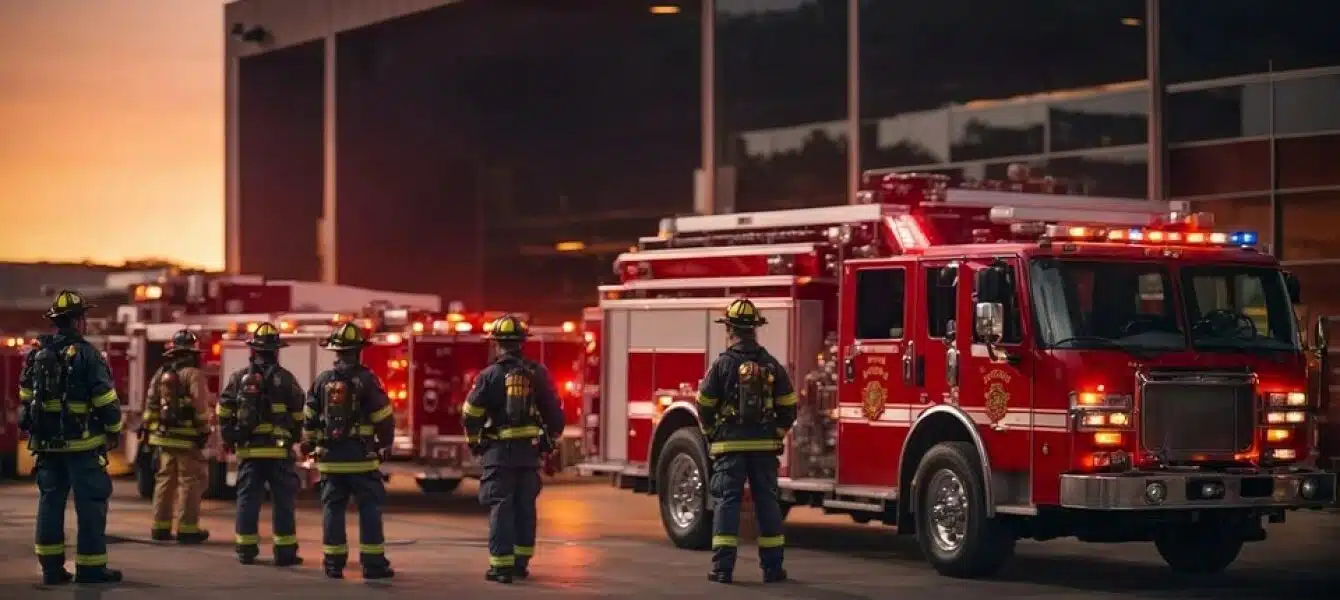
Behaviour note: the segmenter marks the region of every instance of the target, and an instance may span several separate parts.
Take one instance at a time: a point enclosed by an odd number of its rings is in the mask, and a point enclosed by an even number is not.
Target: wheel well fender
[[[685,401],[677,401],[668,406],[655,426],[648,454],[648,478],[652,482],[651,491],[655,491],[655,482],[657,474],[657,467],[663,447],[668,439],[674,432],[686,427],[698,428],[700,423],[696,407],[692,403]]]
[[[976,425],[970,416],[960,408],[949,405],[937,405],[924,411],[912,426],[902,448],[899,467],[898,532],[903,533],[915,532],[915,524],[911,517],[914,502],[917,492],[914,488],[914,478],[924,455],[936,444],[949,441],[969,442],[976,448],[982,469],[985,506],[987,517],[994,516],[995,510],[990,461],[984,444]]]

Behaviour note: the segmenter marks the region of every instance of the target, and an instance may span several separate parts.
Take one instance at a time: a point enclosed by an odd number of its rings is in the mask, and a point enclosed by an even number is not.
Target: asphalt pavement
[[[319,507],[311,495],[300,502],[299,539],[306,564],[293,568],[237,565],[231,549],[233,506],[226,502],[207,501],[202,524],[214,534],[204,546],[149,542],[150,503],[134,497],[131,481],[118,479],[108,526],[110,565],[125,571],[126,581],[118,585],[40,587],[31,540],[36,494],[30,481],[0,484],[0,599],[235,599],[262,600],[307,596],[324,600],[391,597],[401,600],[425,598],[665,598],[710,596],[715,600],[739,598],[804,598],[840,600],[867,598],[955,599],[1078,598],[1332,599],[1340,582],[1340,515],[1312,512],[1291,514],[1288,523],[1270,526],[1270,540],[1248,546],[1240,560],[1223,575],[1185,578],[1170,573],[1149,544],[1092,545],[1068,540],[1020,543],[1018,555],[994,581],[961,581],[938,576],[921,560],[914,539],[895,537],[888,527],[855,524],[845,517],[797,509],[788,520],[788,567],[794,582],[761,585],[753,548],[743,548],[733,587],[706,582],[709,554],[676,549],[665,540],[653,498],[615,489],[600,481],[569,479],[549,483],[542,494],[540,539],[530,581],[506,586],[486,582],[486,513],[474,500],[475,486],[468,482],[456,494],[424,496],[408,481],[393,485],[386,512],[388,556],[399,574],[388,582],[363,582],[353,556],[345,581],[327,580],[320,571]],[[356,543],[356,519],[349,515],[350,543]],[[268,535],[268,511],[263,513],[262,535]]]

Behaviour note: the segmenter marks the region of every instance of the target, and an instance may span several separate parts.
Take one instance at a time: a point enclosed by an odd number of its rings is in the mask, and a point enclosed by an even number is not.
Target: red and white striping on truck
[[[1291,303],[1299,301],[1297,280],[1255,247],[1256,233],[1215,231],[1211,217],[1182,205],[1013,191],[1006,186],[951,187],[943,175],[866,173],[857,205],[665,219],[661,231],[615,261],[620,284],[600,287],[600,397],[595,450],[579,468],[586,473],[609,473],[622,486],[658,496],[666,534],[681,547],[706,548],[711,534],[707,452],[697,422],[696,389],[707,365],[726,345],[725,331],[711,322],[737,296],[751,297],[768,321],[759,339],[789,369],[801,393],[799,418],[787,441],[779,487],[787,507],[806,506],[896,525],[899,533],[916,535],[929,561],[944,575],[989,576],[1011,555],[1016,540],[1071,536],[1096,542],[1153,541],[1168,564],[1183,572],[1216,572],[1234,562],[1244,542],[1265,539],[1265,523],[1282,521],[1288,510],[1326,506],[1335,500],[1335,476],[1314,468],[1316,398],[1307,392],[1306,361]]]

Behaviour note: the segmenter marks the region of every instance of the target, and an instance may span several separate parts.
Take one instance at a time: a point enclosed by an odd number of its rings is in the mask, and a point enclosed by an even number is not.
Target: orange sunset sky
[[[103,262],[162,256],[191,265],[213,268],[223,267],[223,69],[222,0],[0,0],[0,226],[0,260],[93,260]]]

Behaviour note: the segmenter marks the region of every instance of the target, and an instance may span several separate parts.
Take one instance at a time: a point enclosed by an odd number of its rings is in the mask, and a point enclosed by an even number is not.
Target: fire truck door
[[[1004,329],[1001,342],[996,347],[994,359],[985,339],[976,334],[974,323],[975,300],[973,287],[976,273],[991,266],[997,259],[967,259],[960,270],[957,314],[959,347],[958,403],[979,426],[980,434],[988,451],[995,484],[996,504],[1029,504],[1033,489],[1031,474],[1037,462],[1054,462],[1066,454],[1055,450],[1067,443],[1066,406],[1059,404],[1044,411],[1035,410],[1031,385],[1034,366],[1029,353],[1021,351],[1023,340],[1021,320],[1022,292],[1018,277],[1019,263],[1012,258],[1003,260],[1013,274],[1014,288],[1009,300],[1004,303]],[[1058,464],[1055,469],[1064,469],[1064,464]],[[1056,473],[1054,469],[1040,472]]]
[[[909,429],[911,412],[918,404],[916,384],[919,377],[915,356],[918,349],[914,343],[916,297],[909,284],[917,266],[913,259],[900,258],[888,263],[845,268],[841,344],[843,354],[840,370],[837,479],[839,484],[894,488],[898,480],[898,457]]]

